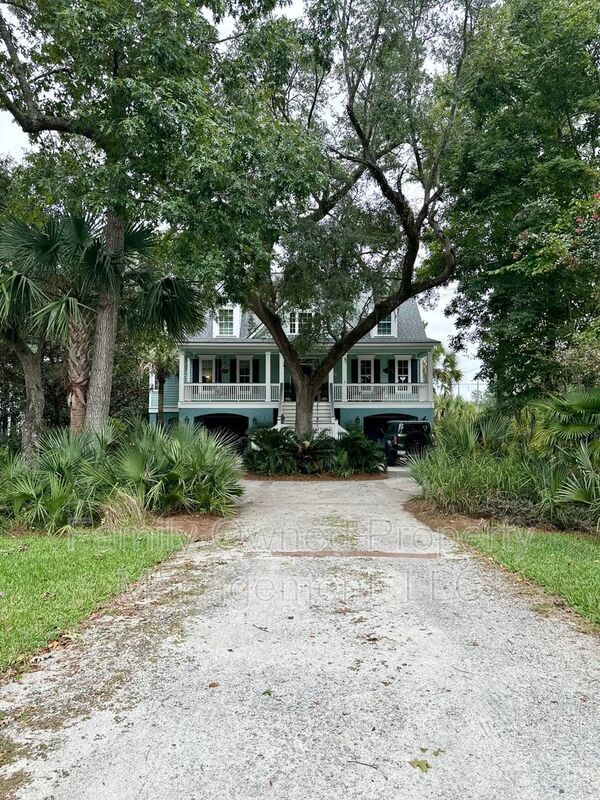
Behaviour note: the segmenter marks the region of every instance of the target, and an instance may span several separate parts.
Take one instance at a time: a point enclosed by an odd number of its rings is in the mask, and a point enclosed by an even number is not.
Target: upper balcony
[[[391,405],[405,405],[432,402],[432,387],[427,383],[333,383],[323,387],[321,394],[322,399],[328,399],[331,392],[335,406],[348,404],[383,403]],[[259,383],[184,383],[182,402],[199,404],[210,403],[278,403],[283,385]]]

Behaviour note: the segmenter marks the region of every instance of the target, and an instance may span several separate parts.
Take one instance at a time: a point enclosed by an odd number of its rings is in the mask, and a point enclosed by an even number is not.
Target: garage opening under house
[[[203,330],[180,343],[178,374],[167,378],[164,395],[164,417],[166,424],[171,420],[192,420],[212,429],[228,429],[241,436],[255,424],[295,427],[295,392],[290,373],[277,346],[264,326],[251,313],[229,304],[208,320]],[[379,438],[388,421],[398,419],[433,419],[432,351],[438,341],[428,338],[416,303],[412,298],[385,318],[338,362],[320,388],[313,410],[313,428],[327,430],[334,436],[352,423],[358,424],[371,438]],[[296,336],[302,324],[302,311],[289,314],[286,321],[288,337]],[[150,420],[156,422],[159,392],[151,385],[149,407]],[[306,368],[310,370],[311,356],[306,358]]]

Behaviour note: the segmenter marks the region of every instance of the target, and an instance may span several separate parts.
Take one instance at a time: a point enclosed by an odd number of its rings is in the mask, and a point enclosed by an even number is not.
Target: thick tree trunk
[[[300,375],[292,374],[296,396],[296,408],[295,431],[299,436],[306,436],[310,434],[314,428],[313,421],[313,407],[318,389],[314,385],[310,378],[302,373]]]
[[[90,376],[90,354],[93,326],[93,319],[88,312],[83,312],[84,316],[79,323],[71,323],[69,330],[67,380],[67,400],[70,411],[70,431],[79,432],[83,430],[85,425],[87,393]]]
[[[115,348],[120,300],[120,287],[116,285],[105,290],[100,294],[96,319],[90,381],[89,385],[85,426],[89,430],[95,430],[105,424],[109,418]],[[106,225],[106,252],[117,259],[122,252],[124,245],[125,223],[122,218],[114,214],[108,214]],[[116,277],[115,284],[120,282]]]
[[[42,429],[44,406],[44,393],[42,379],[42,344],[38,346],[37,350],[33,350],[22,340],[12,341],[13,347],[20,361],[24,375],[26,395],[26,409],[21,428],[21,453],[24,459],[31,461],[35,458],[39,448],[39,441]]]

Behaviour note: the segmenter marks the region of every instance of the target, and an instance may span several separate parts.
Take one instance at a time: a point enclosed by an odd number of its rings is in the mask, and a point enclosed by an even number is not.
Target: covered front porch
[[[279,351],[243,352],[238,351],[204,352],[184,351],[180,354],[179,387],[179,399],[181,404],[251,404],[262,403],[276,405],[282,402],[295,400],[294,384]],[[375,352],[350,352],[337,363],[320,389],[318,400],[328,401],[335,406],[378,403],[392,405],[431,403],[433,399],[431,350],[414,352],[383,351]],[[306,369],[311,369],[311,360],[307,359]]]

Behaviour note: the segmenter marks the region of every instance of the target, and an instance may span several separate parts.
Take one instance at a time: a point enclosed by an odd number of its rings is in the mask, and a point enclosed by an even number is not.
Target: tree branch
[[[23,99],[30,116],[36,118],[39,114],[39,110],[35,102],[33,93],[27,77],[25,66],[20,59],[17,46],[11,30],[0,10],[0,37],[3,41],[7,50],[14,73],[20,88]]]
[[[19,87],[25,109],[24,111],[20,106],[4,89],[0,88],[0,101],[27,134],[35,134],[46,131],[81,135],[95,142],[100,138],[97,130],[72,118],[42,114],[37,104],[31,84],[27,76],[26,68],[19,56],[17,45],[10,29],[0,10],[0,38],[4,43],[9,56],[15,78]]]

